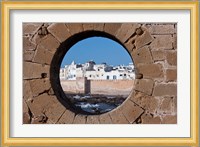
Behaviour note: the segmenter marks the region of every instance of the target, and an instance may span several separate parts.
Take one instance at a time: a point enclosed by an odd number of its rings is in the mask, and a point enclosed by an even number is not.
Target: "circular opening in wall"
[[[62,60],[59,74],[60,84],[65,95],[65,99],[73,109],[80,113],[87,114],[100,114],[108,112],[114,109],[123,103],[126,99],[130,93],[133,88],[135,76],[134,65],[132,60],[130,56],[126,50],[122,45],[115,41],[111,39],[104,37],[88,37],[77,42],[72,45],[66,53]]]

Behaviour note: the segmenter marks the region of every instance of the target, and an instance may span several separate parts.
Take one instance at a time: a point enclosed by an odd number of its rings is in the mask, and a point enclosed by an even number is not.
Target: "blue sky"
[[[68,51],[63,59],[61,66],[62,67],[64,67],[64,65],[71,64],[72,61],[75,61],[75,63],[84,63],[90,60],[92,60],[96,62],[96,64],[101,64],[99,63],[105,62],[110,65],[117,66],[115,65],[120,65],[125,64],[123,65],[128,65],[128,63],[133,62],[130,56],[123,46],[122,46],[118,43],[110,39],[102,37],[92,37],[80,41],[78,42],[69,49],[71,50]]]

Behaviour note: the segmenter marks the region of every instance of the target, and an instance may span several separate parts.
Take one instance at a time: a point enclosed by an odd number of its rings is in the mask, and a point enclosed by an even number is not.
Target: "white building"
[[[120,80],[124,79],[129,80],[135,79],[135,74],[134,67],[133,63],[129,63],[129,65],[127,66],[122,65],[116,66],[112,67],[114,66],[107,65],[106,63],[99,64],[95,64],[95,62],[94,61],[90,61],[84,64],[77,64],[73,61],[70,65],[66,65],[65,67],[60,69],[60,79],[63,80],[76,80],[77,77],[87,77],[88,80]]]

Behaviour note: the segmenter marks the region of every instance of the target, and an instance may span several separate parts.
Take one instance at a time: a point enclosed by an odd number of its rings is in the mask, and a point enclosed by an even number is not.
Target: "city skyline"
[[[117,66],[118,65],[128,65],[129,63],[133,63],[133,61],[128,53],[124,47],[115,41],[112,40],[107,38],[101,37],[92,37],[80,41],[73,45],[66,54],[61,64],[61,68],[62,68],[66,65],[68,65],[72,63],[74,60],[78,65],[79,63],[81,64],[85,63],[91,60],[95,61],[98,64],[105,62],[109,65]]]

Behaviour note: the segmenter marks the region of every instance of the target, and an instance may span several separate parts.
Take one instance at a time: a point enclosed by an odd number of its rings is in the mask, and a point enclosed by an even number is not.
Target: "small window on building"
[[[116,74],[115,76],[114,74],[113,79],[117,79]]]
[[[119,75],[122,76],[122,74]]]
[[[126,76],[126,74],[123,75]]]
[[[107,80],[109,80],[109,76],[107,76]]]
[[[92,75],[89,75],[89,77],[92,77]]]

